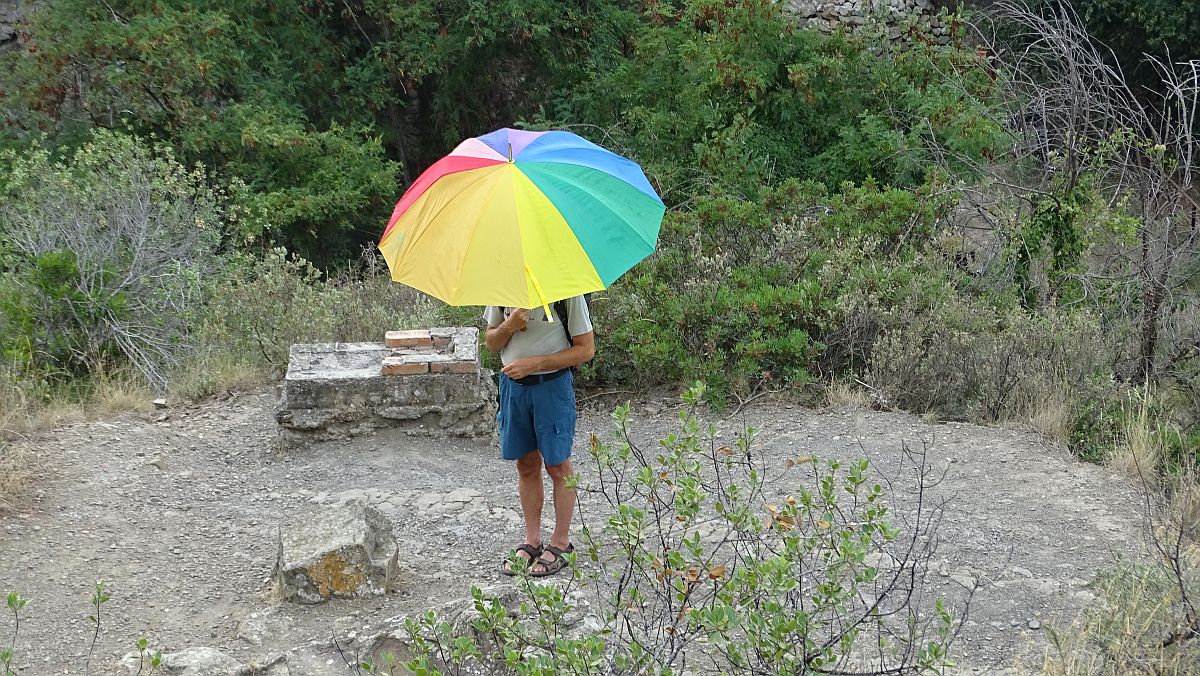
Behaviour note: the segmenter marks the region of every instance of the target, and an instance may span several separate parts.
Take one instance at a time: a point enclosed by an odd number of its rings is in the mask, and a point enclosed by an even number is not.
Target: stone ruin
[[[285,447],[370,433],[398,433],[406,435],[441,437],[485,437],[494,435],[497,395],[492,371],[481,368],[477,328],[448,328],[388,332],[383,343],[326,343],[293,345],[290,350],[289,365],[276,415]]]
[[[908,22],[913,21],[938,44],[944,45],[950,43],[950,28],[944,24],[938,10],[942,8],[951,8],[958,3],[942,0],[791,0],[787,5],[791,13],[803,22],[813,26],[828,34],[842,28],[854,31],[870,25],[882,26],[893,43],[904,44],[911,41]]]

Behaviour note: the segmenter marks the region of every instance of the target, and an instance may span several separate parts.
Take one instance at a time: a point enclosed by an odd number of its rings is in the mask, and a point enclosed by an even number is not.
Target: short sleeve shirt
[[[555,312],[555,322],[548,322],[544,308],[536,308],[529,311],[526,331],[515,333],[501,352],[502,363],[506,365],[514,360],[526,357],[551,355],[571,346]],[[583,296],[577,296],[566,300],[569,323],[568,328],[572,337],[590,333],[593,329],[587,304]],[[513,309],[494,306],[487,306],[484,313],[484,318],[489,328],[495,328],[503,322]],[[552,303],[550,312],[554,313]]]

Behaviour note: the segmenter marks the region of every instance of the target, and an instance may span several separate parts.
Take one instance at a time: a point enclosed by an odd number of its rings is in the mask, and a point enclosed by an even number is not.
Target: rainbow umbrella
[[[424,172],[399,200],[379,244],[394,281],[417,288],[452,305],[494,305],[525,308],[546,307],[557,300],[604,289],[654,250],[665,207],[637,164],[566,131],[533,132],[505,128],[467,140]]]

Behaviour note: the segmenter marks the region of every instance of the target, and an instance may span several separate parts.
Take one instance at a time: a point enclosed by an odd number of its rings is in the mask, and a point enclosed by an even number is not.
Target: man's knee
[[[541,474],[540,473],[543,462],[541,455],[536,449],[528,453],[516,460],[516,465],[518,473],[521,477],[528,477]]]
[[[561,481],[573,474],[570,460],[567,460],[562,463],[555,465],[546,465],[546,471],[554,481]]]

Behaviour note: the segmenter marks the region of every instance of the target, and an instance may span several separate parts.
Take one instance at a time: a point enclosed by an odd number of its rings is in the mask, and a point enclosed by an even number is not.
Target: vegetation
[[[1200,230],[1195,181],[1199,63],[1183,60],[1198,31],[1196,8],[1159,0],[1026,3],[998,0],[982,16],[947,15],[950,43],[943,46],[915,21],[826,34],[794,23],[774,0],[579,1],[287,0],[242,8],[226,1],[60,0],[39,6],[16,48],[0,53],[0,239],[0,467],[14,466],[13,432],[54,401],[124,400],[125,385],[198,397],[278,373],[292,341],[370,339],[386,328],[471,320],[476,310],[445,308],[391,283],[369,249],[402,188],[459,140],[505,125],[571,129],[640,162],[669,207],[656,253],[594,301],[603,348],[582,373],[588,386],[622,387],[707,381],[707,400],[718,406],[771,392],[827,387],[875,405],[959,419],[1027,424],[1066,443],[1082,457],[1160,476],[1181,475],[1200,458]]]

